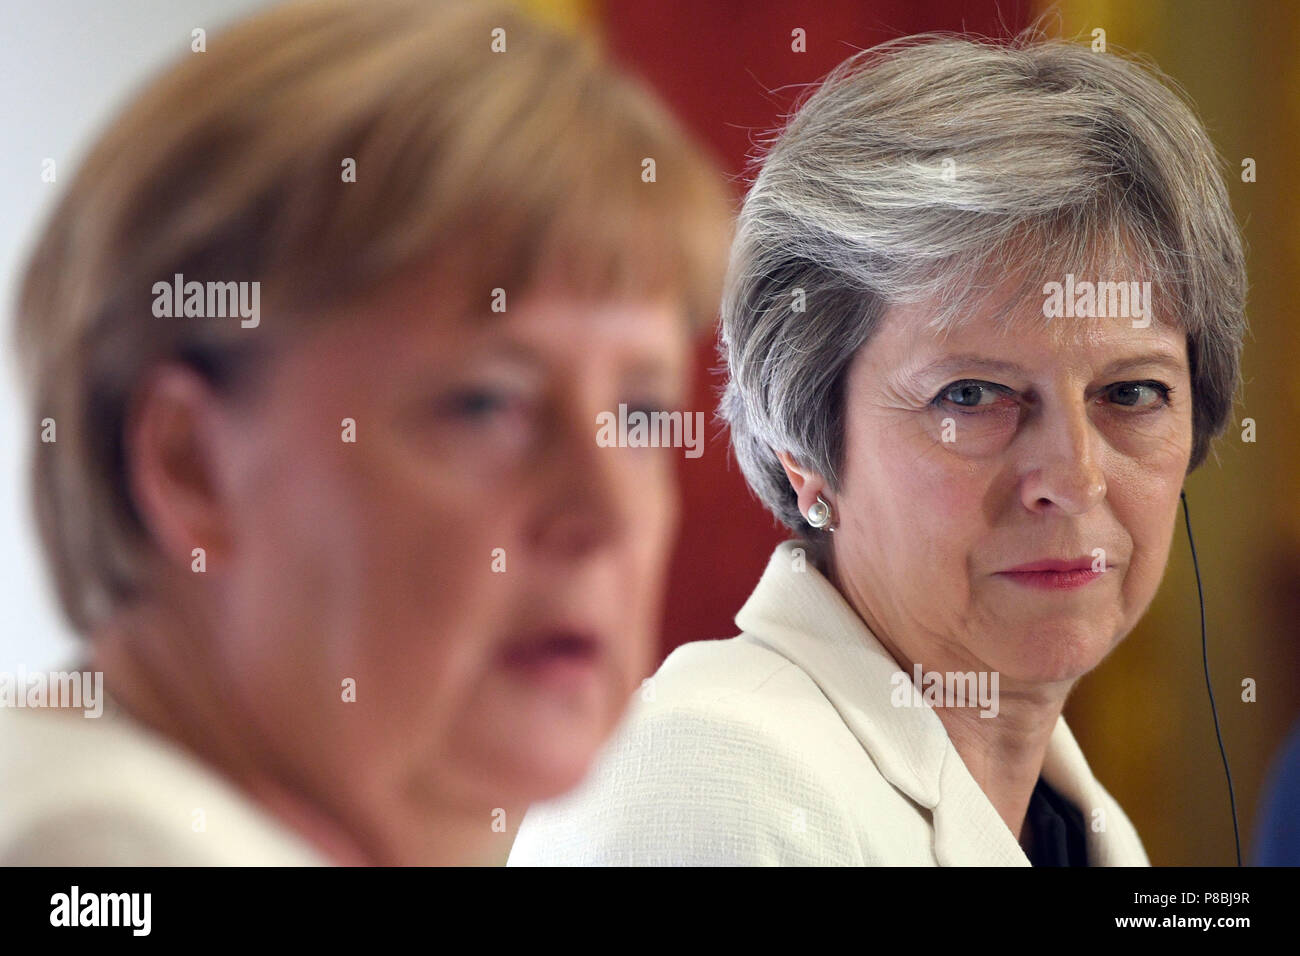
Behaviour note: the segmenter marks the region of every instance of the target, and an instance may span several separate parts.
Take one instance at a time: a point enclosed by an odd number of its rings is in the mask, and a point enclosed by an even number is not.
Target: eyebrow
[[[952,373],[964,368],[978,368],[996,373],[1028,375],[1028,371],[1022,366],[1014,362],[990,358],[973,353],[963,353],[940,358],[910,373],[914,377],[922,377],[940,373]],[[1115,360],[1100,371],[1102,376],[1120,373],[1133,368],[1148,366],[1158,366],[1175,373],[1183,370],[1183,364],[1178,358],[1165,352],[1154,352]]]
[[[536,377],[542,375],[546,364],[542,355],[529,346],[514,342],[497,342],[486,346],[474,347],[458,358],[447,377],[454,378],[469,368],[487,364],[505,368],[510,375],[518,374]],[[442,364],[442,356],[428,356],[421,354],[411,365],[402,379],[413,387],[427,385],[429,381],[428,362],[433,359]]]
[[[632,361],[626,371],[626,378],[641,382],[673,384],[686,381],[685,370],[659,357],[647,358],[638,358]],[[476,360],[503,360],[522,365],[543,368],[549,364],[546,358],[531,346],[513,341],[507,341],[490,345],[471,357]]]
[[[635,361],[628,370],[627,377],[636,382],[687,387],[689,383],[689,377],[685,369],[662,359],[655,358]]]
[[[510,373],[538,377],[544,375],[549,363],[546,357],[531,345],[512,340],[502,340],[472,349],[456,363],[456,368],[462,370],[476,363],[495,364],[505,367]],[[690,370],[684,366],[655,357],[637,359],[629,364],[623,378],[635,388],[664,388],[689,392],[691,385]],[[413,386],[427,383],[427,373],[421,368],[411,372],[410,379]]]
[[[542,354],[531,346],[508,339],[503,341],[494,341],[480,348],[474,348],[462,358],[466,361],[502,360],[522,365],[542,367],[547,364]]]

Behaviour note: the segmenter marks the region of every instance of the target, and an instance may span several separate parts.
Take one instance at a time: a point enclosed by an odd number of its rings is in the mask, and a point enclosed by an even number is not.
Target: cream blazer
[[[901,669],[829,581],[810,564],[801,571],[793,540],[778,546],[754,592],[735,619],[742,633],[731,639],[690,643],[676,649],[642,690],[584,782],[562,798],[529,807],[511,852],[508,865],[1030,865],[1018,841],[971,776],[934,711],[927,706],[899,707],[891,705],[891,677]],[[1090,865],[1150,865],[1138,835],[1117,803],[1094,777],[1063,718],[1059,718],[1050,740],[1041,776],[1082,811],[1086,826]]]
[[[178,746],[138,724],[107,699],[102,717],[86,718],[77,713],[0,709],[0,866],[326,866],[330,861],[219,775]]]

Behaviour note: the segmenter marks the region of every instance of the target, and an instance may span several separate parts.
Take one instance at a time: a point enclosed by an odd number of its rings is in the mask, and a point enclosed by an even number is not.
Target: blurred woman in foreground
[[[56,710],[1,713],[0,862],[45,864],[463,863],[503,859],[513,811],[576,784],[649,665],[676,511],[673,449],[599,448],[595,422],[602,411],[672,407],[684,398],[691,326],[713,319],[727,249],[728,203],[712,167],[643,88],[611,70],[585,42],[536,27],[506,6],[482,3],[314,0],[277,7],[215,38],[144,91],[96,144],[35,246],[20,294],[17,329],[37,423],[52,419],[58,438],[34,445],[35,509],[64,612],[86,640],[87,668],[103,672],[109,707],[100,721]]]

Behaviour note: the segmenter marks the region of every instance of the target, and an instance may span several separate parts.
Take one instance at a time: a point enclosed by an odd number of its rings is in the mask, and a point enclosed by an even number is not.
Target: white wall
[[[37,428],[18,392],[10,335],[18,271],[38,227],[60,190],[70,181],[81,155],[129,94],[164,63],[190,53],[190,30],[203,26],[210,40],[219,26],[265,4],[267,0],[42,0],[36,3],[0,0],[0,130],[5,138],[0,157],[0,304],[3,360],[0,364],[0,671],[49,667],[65,659],[76,645],[54,606],[52,588],[36,547],[34,525],[28,514],[26,465],[29,444]],[[41,182],[42,161],[48,157],[57,162],[57,183]]]

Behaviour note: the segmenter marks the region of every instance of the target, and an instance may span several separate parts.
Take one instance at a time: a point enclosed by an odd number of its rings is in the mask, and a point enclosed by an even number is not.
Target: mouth
[[[1094,569],[1094,561],[1089,555],[1077,558],[1067,559],[1045,558],[1000,572],[996,576],[1026,587],[1050,590],[1071,590],[1083,587],[1100,578],[1106,571],[1113,570],[1113,566],[1108,564],[1100,570]]]
[[[571,689],[595,679],[605,662],[607,644],[593,632],[575,628],[559,627],[511,639],[502,650],[501,663],[506,670],[532,683]]]

